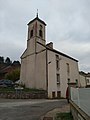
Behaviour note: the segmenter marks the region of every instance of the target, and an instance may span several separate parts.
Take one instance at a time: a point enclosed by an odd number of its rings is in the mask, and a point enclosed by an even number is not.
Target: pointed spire
[[[37,13],[36,17],[38,18],[38,10],[37,8]]]

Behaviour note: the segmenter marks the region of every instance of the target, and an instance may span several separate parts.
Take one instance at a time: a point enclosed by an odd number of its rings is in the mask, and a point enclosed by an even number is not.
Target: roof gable
[[[42,43],[36,42],[39,44],[46,48],[46,49],[56,53],[68,58],[77,62],[79,61],[77,60],[76,59],[65,54],[54,49],[46,45],[40,44]]]
[[[77,60],[76,59],[69,56],[65,54],[54,49],[52,49],[48,47],[47,49],[56,53],[68,58],[77,62],[79,61]]]
[[[36,20],[37,20],[46,26],[46,23],[37,17],[35,18],[28,23],[27,25],[28,25],[35,21]]]

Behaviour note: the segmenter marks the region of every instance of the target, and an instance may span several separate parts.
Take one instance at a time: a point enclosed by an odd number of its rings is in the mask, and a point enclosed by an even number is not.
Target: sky
[[[9,57],[10,57],[12,61],[15,60],[20,60],[20,57],[26,48],[27,42],[27,24],[28,22],[36,17],[37,9],[38,9],[39,18],[44,21],[47,25],[46,30],[46,41],[47,43],[52,42],[54,43],[54,48],[59,51],[64,53],[78,60],[79,62],[79,70],[82,71],[86,72],[90,72],[90,0],[0,0],[0,56],[4,56],[4,58]]]

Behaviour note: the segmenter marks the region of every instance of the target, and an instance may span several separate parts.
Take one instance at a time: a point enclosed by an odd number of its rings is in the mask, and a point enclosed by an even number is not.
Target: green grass
[[[11,87],[3,88],[4,87],[0,88],[0,92],[6,92],[4,93],[12,92],[16,91],[14,87],[9,88]],[[28,92],[44,92],[44,90],[35,89],[25,88],[21,91]]]
[[[7,92],[5,93],[10,92],[16,91],[15,90],[14,88],[7,87],[9,88],[2,88],[4,87],[0,88],[0,92]]]
[[[57,113],[56,116],[55,120],[73,120],[73,118],[71,114],[69,113]]]

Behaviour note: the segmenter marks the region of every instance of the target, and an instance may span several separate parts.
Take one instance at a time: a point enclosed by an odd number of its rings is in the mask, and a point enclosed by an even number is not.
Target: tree
[[[12,63],[9,57],[7,57],[5,61],[6,64],[9,65]]]
[[[4,63],[4,57],[2,56],[0,56],[0,63]]]
[[[20,65],[20,62],[19,61],[15,61],[11,64],[14,65]]]
[[[14,82],[20,79],[20,70],[18,69],[16,69],[11,72],[6,74],[5,77],[5,78],[13,81]]]

